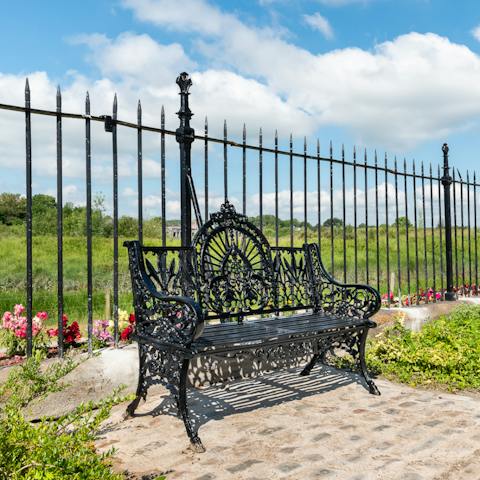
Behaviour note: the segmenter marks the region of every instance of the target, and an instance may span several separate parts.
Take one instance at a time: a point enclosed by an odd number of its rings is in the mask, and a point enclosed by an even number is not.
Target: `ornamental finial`
[[[180,93],[183,94],[188,94],[189,89],[192,85],[192,81],[188,73],[184,72],[183,72],[177,77],[176,82],[177,84],[180,88]]]
[[[444,143],[442,147],[442,151],[444,154],[448,154],[449,150],[448,144],[446,143]]]

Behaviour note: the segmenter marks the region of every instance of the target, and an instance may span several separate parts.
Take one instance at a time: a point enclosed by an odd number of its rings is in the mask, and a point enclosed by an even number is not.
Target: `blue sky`
[[[266,144],[272,144],[274,127],[278,128],[282,144],[292,130],[299,149],[304,134],[313,142],[318,137],[324,146],[332,138],[337,154],[342,141],[350,153],[354,144],[394,155],[437,164],[441,159],[441,143],[449,141],[452,161],[462,171],[475,168],[480,147],[480,29],[480,5],[474,0],[455,2],[444,0],[251,0],[240,2],[196,0],[101,0],[32,2],[32,1],[2,2],[2,29],[0,33],[0,103],[21,104],[25,76],[30,76],[33,106],[53,108],[56,84],[62,85],[65,110],[81,111],[85,90],[91,91],[93,113],[109,113],[113,92],[118,92],[121,118],[134,121],[137,99],[141,97],[146,122],[158,124],[160,106],[164,103],[167,113],[167,127],[175,128],[177,102],[175,76],[181,70],[192,72],[194,83],[191,100],[196,130],[200,129],[206,113],[213,132],[219,135],[226,117],[232,134],[238,138],[245,120],[252,138],[260,126],[264,126]],[[0,112],[0,191],[23,191],[23,123],[17,115]],[[55,177],[54,124],[38,119],[34,139],[34,191],[54,193]],[[84,203],[82,125],[65,123],[65,170],[66,200]],[[125,132],[121,139],[120,178],[122,213],[135,213],[135,132]],[[94,189],[110,197],[110,140],[99,128],[94,131]],[[145,139],[147,215],[159,214],[157,138]],[[167,182],[170,197],[169,216],[178,215],[175,142],[166,146],[171,169]],[[212,188],[216,197],[221,198],[221,179],[214,170],[221,167],[221,152],[212,151]],[[253,212],[258,201],[253,183],[248,196]],[[238,200],[240,192],[233,181],[231,195]],[[202,171],[198,159],[193,168]]]

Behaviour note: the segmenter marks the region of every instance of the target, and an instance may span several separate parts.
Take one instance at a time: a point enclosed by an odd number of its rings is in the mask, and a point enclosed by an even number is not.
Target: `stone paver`
[[[298,377],[299,369],[268,374],[258,378],[231,383],[225,388],[212,387],[191,392],[191,409],[200,427],[200,435],[207,451],[201,454],[190,452],[182,421],[171,414],[152,416],[151,411],[163,400],[167,409],[166,392],[160,388],[152,389],[146,403],[141,405],[135,418],[122,421],[123,405],[116,407],[97,444],[100,449],[116,448],[115,461],[116,468],[140,475],[155,472],[167,472],[167,479],[206,480],[234,479],[239,480],[267,479],[424,480],[480,479],[480,398],[410,388],[382,380],[376,381],[383,396],[373,397],[360,385],[356,375],[323,367],[314,370],[309,377]]]

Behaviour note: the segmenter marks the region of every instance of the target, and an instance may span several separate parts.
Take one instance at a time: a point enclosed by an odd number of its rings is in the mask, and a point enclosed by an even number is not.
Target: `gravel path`
[[[475,397],[414,389],[382,380],[377,381],[382,397],[369,395],[356,375],[318,366],[309,377],[298,377],[299,369],[268,374],[259,378],[234,382],[224,389],[215,387],[193,391],[190,396],[191,409],[200,427],[200,435],[207,451],[201,455],[190,452],[182,421],[174,416],[165,390],[152,388],[146,403],[141,405],[135,418],[121,421],[124,405],[116,407],[96,445],[101,449],[116,448],[115,465],[119,471],[128,471],[141,479],[142,474],[166,473],[167,479],[204,480],[228,479],[245,480],[289,479],[402,480],[440,479],[445,480],[480,480],[480,399]]]

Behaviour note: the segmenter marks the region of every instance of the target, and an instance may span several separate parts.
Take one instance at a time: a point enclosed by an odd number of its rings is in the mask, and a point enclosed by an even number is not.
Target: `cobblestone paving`
[[[135,418],[121,421],[124,406],[117,406],[98,443],[100,449],[116,448],[115,463],[117,469],[139,475],[155,472],[166,473],[167,479],[204,480],[328,479],[367,480],[480,479],[480,398],[414,389],[382,380],[377,381],[382,397],[369,395],[355,375],[323,367],[314,370],[309,377],[298,377],[299,370],[271,373],[255,379],[238,381],[223,388],[212,387],[191,393],[191,409],[200,427],[200,436],[207,450],[204,454],[191,453],[182,422],[169,411],[169,402],[163,389],[152,390]],[[152,416],[151,411],[163,400],[163,406],[153,412],[168,411],[165,415]]]

